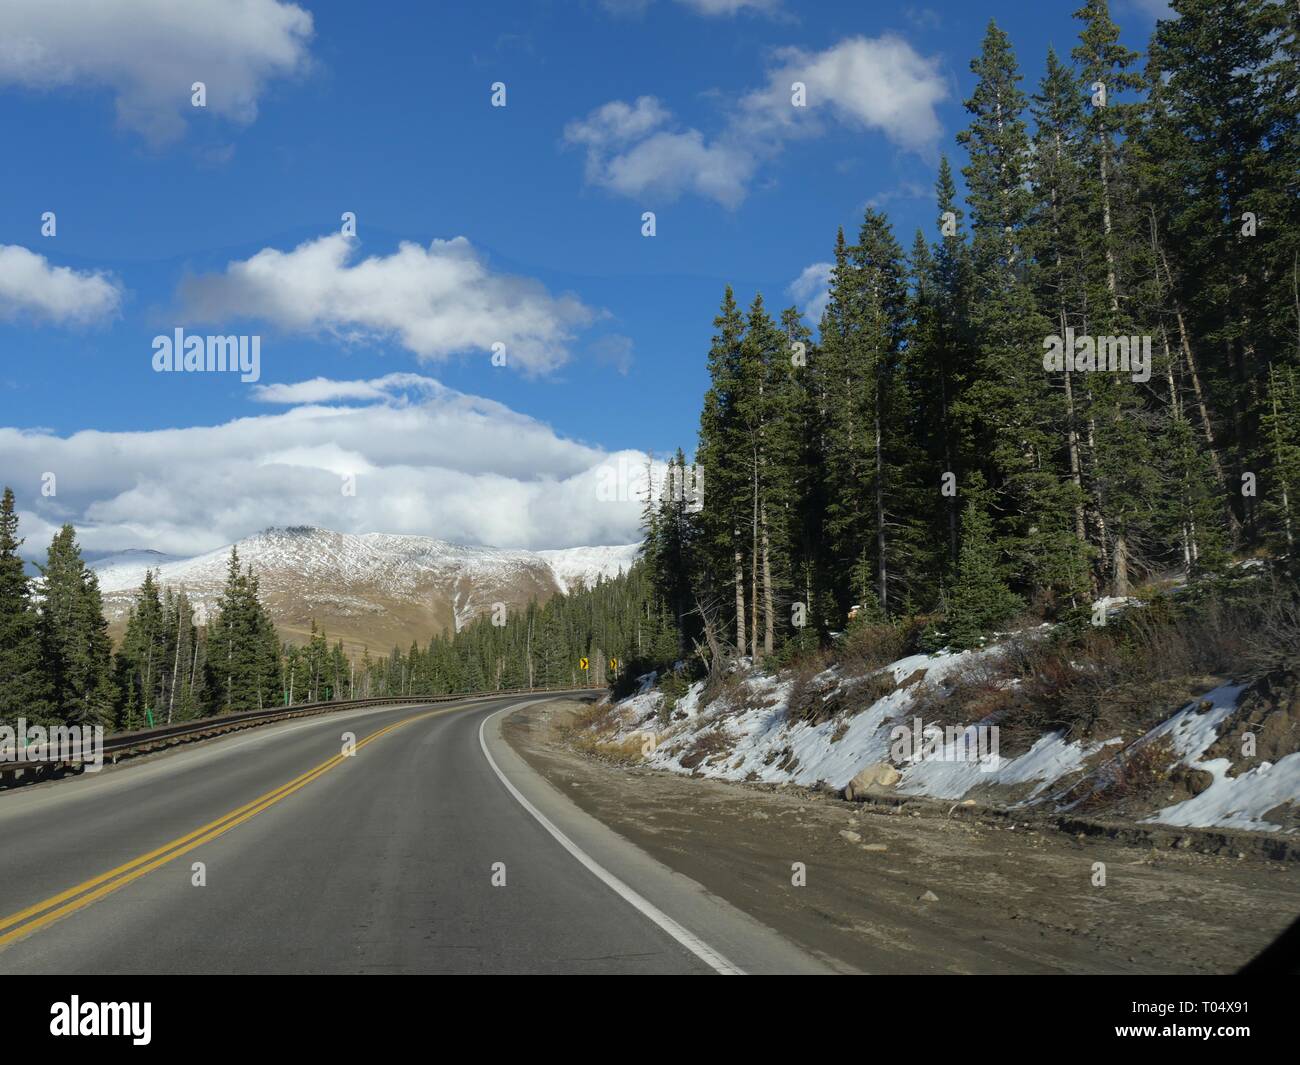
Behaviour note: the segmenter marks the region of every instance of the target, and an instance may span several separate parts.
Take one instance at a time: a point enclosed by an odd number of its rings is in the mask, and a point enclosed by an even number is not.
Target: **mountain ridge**
[[[343,533],[312,526],[271,527],[225,547],[186,558],[137,549],[106,555],[88,563],[98,576],[111,632],[119,634],[147,569],[161,585],[185,590],[198,609],[211,612],[224,584],[231,547],[236,548],[242,568],[251,565],[258,577],[261,595],[282,635],[295,643],[307,639],[313,620],[332,640],[342,638],[346,646],[381,651],[430,638],[435,632],[459,629],[503,602],[508,610],[524,608],[532,598],[540,601],[628,570],[639,551],[640,543],[534,551],[463,545],[417,534]]]

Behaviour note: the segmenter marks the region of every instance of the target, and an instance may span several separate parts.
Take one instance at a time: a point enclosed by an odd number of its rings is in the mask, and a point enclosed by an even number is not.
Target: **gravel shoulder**
[[[519,755],[577,805],[652,856],[809,950],[861,971],[881,973],[1222,973],[1234,971],[1270,943],[1300,912],[1300,862],[1266,857],[1266,850],[1243,838],[1239,850],[1219,832],[1208,849],[1177,845],[1183,835],[1175,833],[1064,831],[1047,818],[1017,817],[926,802],[885,805],[850,803],[827,794],[694,778],[596,759],[569,744],[566,729],[584,703],[556,699],[522,708],[503,723],[503,735]],[[807,882],[796,887],[795,863],[802,863]]]

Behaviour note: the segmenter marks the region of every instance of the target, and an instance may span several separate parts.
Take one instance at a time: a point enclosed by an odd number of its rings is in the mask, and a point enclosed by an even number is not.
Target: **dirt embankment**
[[[576,746],[568,726],[583,704],[560,700],[528,707],[506,720],[505,736],[526,760],[579,806],[654,856],[807,948],[868,972],[1035,973],[1220,973],[1233,971],[1259,952],[1300,913],[1300,868],[1296,847],[1259,838],[1261,834],[1136,826],[1005,812],[915,800],[865,805],[796,788],[727,783],[650,770],[636,765],[633,751],[612,762]],[[806,882],[794,885],[801,864]]]

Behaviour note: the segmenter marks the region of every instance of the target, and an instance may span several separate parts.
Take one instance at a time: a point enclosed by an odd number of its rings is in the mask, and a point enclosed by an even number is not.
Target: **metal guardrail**
[[[513,689],[486,692],[425,696],[405,696],[319,702],[216,715],[181,723],[119,733],[105,737],[102,750],[104,760],[115,764],[120,758],[140,754],[273,722],[371,706],[427,705],[432,703],[480,700],[515,695],[603,691],[594,687]],[[76,770],[93,758],[76,757],[50,759],[0,761],[0,784],[13,783],[20,775],[24,782],[49,777],[66,770]]]

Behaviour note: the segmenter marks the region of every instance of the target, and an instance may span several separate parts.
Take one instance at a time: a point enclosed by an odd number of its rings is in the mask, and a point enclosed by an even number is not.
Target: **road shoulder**
[[[521,721],[526,730],[539,703],[512,706],[487,718],[482,734],[490,754],[510,782],[587,856],[736,966],[748,974],[826,974],[854,970],[830,957],[820,958],[713,893],[695,879],[669,867],[585,811],[533,765],[531,758],[526,761],[513,740]],[[649,920],[629,905],[627,909],[628,920]]]
[[[1296,864],[1163,850],[1108,839],[1082,838],[1005,818],[1000,824],[900,808],[887,811],[805,791],[732,784],[599,761],[567,745],[564,725],[581,704],[560,700],[533,704],[504,718],[504,734],[517,756],[586,814],[653,859],[808,951],[860,971],[909,973],[1203,973],[1232,971],[1265,946],[1293,916],[1300,893]],[[795,862],[805,869],[805,886],[794,886]]]

